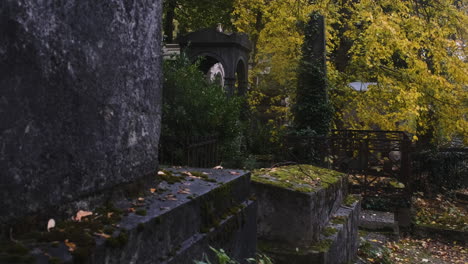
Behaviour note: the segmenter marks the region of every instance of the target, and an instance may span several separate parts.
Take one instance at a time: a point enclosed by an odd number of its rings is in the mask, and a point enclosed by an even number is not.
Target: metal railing
[[[159,147],[159,160],[160,164],[175,166],[185,166],[206,168],[215,166],[219,164],[218,151],[218,135],[210,135],[208,136],[196,136],[183,139],[175,137],[167,137],[161,136]]]

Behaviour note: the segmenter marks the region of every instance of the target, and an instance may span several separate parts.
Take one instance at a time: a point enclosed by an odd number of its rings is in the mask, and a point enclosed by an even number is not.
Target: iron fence
[[[185,166],[206,168],[215,166],[219,164],[218,151],[218,135],[209,135],[207,136],[196,136],[183,139],[175,137],[168,137],[162,136],[160,140],[159,153],[159,160],[160,164],[175,166]]]
[[[468,148],[444,148],[446,149],[432,150],[426,150],[415,152],[411,154],[412,168],[412,174],[416,183],[415,186],[415,191],[421,191],[427,194],[435,194],[449,189],[468,188]]]

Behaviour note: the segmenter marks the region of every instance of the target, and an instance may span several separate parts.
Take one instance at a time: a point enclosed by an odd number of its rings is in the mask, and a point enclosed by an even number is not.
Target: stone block
[[[351,263],[356,257],[359,242],[358,237],[358,227],[360,208],[360,201],[356,201],[351,206],[342,206],[335,212],[330,221],[324,228],[320,234],[318,241],[305,246],[281,243],[269,241],[259,240],[259,249],[271,256],[276,264],[342,264]]]
[[[2,207],[0,214],[0,223],[7,223],[26,215],[37,212],[48,213],[65,204],[156,172],[158,165],[158,147],[161,113],[161,83],[162,77],[161,34],[162,0],[128,1],[121,0],[99,1],[90,0],[70,1],[54,1],[5,0],[0,2],[0,197]]]
[[[305,192],[289,188],[285,188],[266,183],[258,182],[254,180],[252,186],[256,197],[259,203],[257,216],[258,220],[258,238],[262,240],[282,242],[297,245],[308,245],[318,240],[320,233],[329,220],[332,214],[336,212],[340,206],[346,193],[347,180],[341,176],[338,181],[329,185],[325,188],[320,188],[311,192]]]

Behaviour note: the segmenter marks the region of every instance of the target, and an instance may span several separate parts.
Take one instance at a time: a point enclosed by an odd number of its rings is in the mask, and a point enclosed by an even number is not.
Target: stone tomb
[[[97,209],[92,215],[82,218],[80,222],[74,221],[59,222],[50,232],[44,231],[19,242],[26,247],[22,255],[17,254],[22,250],[0,250],[0,261],[21,260],[14,263],[126,263],[151,264],[155,263],[192,264],[194,260],[201,260],[205,254],[214,262],[214,254],[209,250],[209,246],[218,249],[224,249],[232,258],[243,261],[247,258],[254,257],[256,252],[256,201],[250,199],[250,173],[236,170],[204,170],[184,168],[164,171],[165,175],[160,175],[162,182],[157,181],[155,176],[154,187],[142,197],[137,197],[131,200],[115,201],[115,205],[103,210]],[[12,247],[18,247],[18,243]]]
[[[253,171],[253,189],[258,202],[257,224],[259,249],[274,259],[275,263],[293,263],[297,264],[326,263],[334,264],[347,263],[356,257],[358,245],[358,226],[360,207],[360,197],[347,195],[347,178],[340,173],[321,168],[317,168],[310,165],[295,165],[283,167]]]

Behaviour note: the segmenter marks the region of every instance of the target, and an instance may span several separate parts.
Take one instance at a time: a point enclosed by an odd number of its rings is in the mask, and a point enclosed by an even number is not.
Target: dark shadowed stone
[[[308,245],[287,244],[276,241],[265,241],[259,240],[259,248],[273,259],[275,264],[344,264],[351,263],[356,257],[359,244],[358,235],[358,227],[360,208],[361,204],[359,200],[348,206],[341,206],[334,214],[330,221],[324,228],[317,241]]]
[[[329,220],[332,214],[337,211],[347,193],[347,177],[340,177],[336,183],[332,183],[326,188],[322,188],[309,192],[304,192],[280,187],[270,184],[253,181],[253,189],[259,203],[257,216],[258,220],[258,238],[262,240],[283,242],[288,244],[299,245],[308,245],[318,240],[320,233]]]
[[[226,251],[233,258],[244,264],[246,258],[254,257],[256,252],[256,215],[257,205],[256,201],[250,199],[250,173],[243,171],[211,170],[202,170],[208,174],[210,181],[185,177],[179,182],[172,184],[162,182],[156,187],[159,191],[144,197],[144,204],[140,208],[147,210],[145,215],[130,213],[119,222],[119,232],[125,231],[128,240],[118,247],[111,247],[106,240],[99,236],[95,237],[96,244],[87,256],[86,263],[105,263],[112,264],[127,263],[150,264],[158,263],[179,264],[185,264],[194,263],[194,260],[202,260],[204,252],[214,264],[215,257],[209,246]],[[57,247],[38,245],[32,245],[32,252],[40,252],[34,255],[40,264],[50,263],[43,257],[44,253],[58,258],[66,263],[75,263],[67,248],[62,243]],[[191,171],[196,169],[183,168],[170,171]],[[187,188],[188,193],[179,191]],[[167,199],[170,194],[173,198]],[[230,174],[235,171],[236,175]]]
[[[0,223],[48,208],[66,203],[112,187],[117,184],[126,183],[155,172],[158,166],[157,158],[160,129],[161,71],[161,0],[118,0],[98,1],[92,0],[66,1],[46,0],[40,1],[18,0],[2,0],[0,4],[0,196],[1,205]]]

